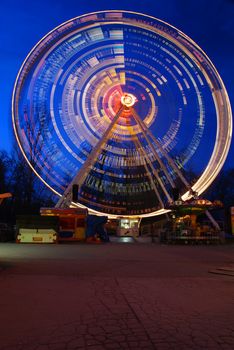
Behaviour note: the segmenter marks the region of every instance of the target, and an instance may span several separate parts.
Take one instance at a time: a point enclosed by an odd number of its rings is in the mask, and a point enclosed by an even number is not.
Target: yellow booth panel
[[[78,227],[75,229],[74,238],[81,240],[84,240],[85,238],[85,227]]]

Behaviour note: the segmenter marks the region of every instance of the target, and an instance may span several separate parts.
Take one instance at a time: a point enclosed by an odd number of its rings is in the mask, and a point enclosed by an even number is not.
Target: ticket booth
[[[140,218],[120,218],[118,219],[117,234],[119,236],[127,236],[138,237],[139,235]]]
[[[88,213],[87,209],[75,208],[41,208],[40,212],[42,216],[57,216],[59,220],[58,239],[59,242],[64,241],[81,241],[85,240],[86,220]]]

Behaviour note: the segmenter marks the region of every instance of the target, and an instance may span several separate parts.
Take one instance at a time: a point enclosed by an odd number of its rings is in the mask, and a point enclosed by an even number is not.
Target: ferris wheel
[[[73,184],[79,185],[79,203],[72,204],[87,208],[91,211],[110,215],[143,217],[165,212],[165,205],[173,200],[173,194],[178,191],[184,200],[189,199],[195,192],[199,195],[205,191],[218,174],[225,161],[230,146],[232,130],[231,108],[225,87],[216,69],[203,50],[186,35],[174,27],[158,19],[138,13],[125,11],[101,11],[77,17],[58,26],[39,41],[26,58],[19,72],[15,83],[12,101],[12,110],[14,131],[22,153],[38,177],[60,198],[58,206],[70,205]]]

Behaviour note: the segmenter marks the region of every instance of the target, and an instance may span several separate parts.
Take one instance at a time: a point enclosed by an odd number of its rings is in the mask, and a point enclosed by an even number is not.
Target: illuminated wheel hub
[[[191,189],[201,195],[218,174],[226,158],[230,145],[232,130],[232,119],[229,99],[222,81],[213,64],[199,46],[182,32],[166,23],[150,16],[126,11],[104,11],[84,15],[67,21],[49,33],[37,43],[25,60],[16,79],[12,101],[13,128],[22,153],[39,178],[58,196],[63,196],[75,180],[79,185],[79,203],[92,210],[113,215],[134,215],[143,216],[164,212],[164,206],[173,199],[174,190],[178,188],[184,200],[190,197]]]
[[[132,107],[136,102],[136,97],[134,95],[127,93],[126,93],[122,96],[121,97],[121,102],[124,106],[128,107]]]

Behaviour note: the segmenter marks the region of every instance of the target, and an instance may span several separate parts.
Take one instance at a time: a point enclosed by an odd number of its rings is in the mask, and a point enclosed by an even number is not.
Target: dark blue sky
[[[188,35],[203,48],[215,65],[219,72],[226,86],[233,109],[234,103],[234,0],[154,0],[143,1],[139,0],[59,0],[42,0],[38,1],[26,0],[1,0],[0,9],[0,114],[1,121],[0,134],[0,149],[11,150],[12,145],[11,110],[11,94],[15,78],[24,58],[41,37],[56,26],[69,19],[89,12],[110,9],[116,9],[129,10],[149,14],[165,21],[177,27]],[[234,167],[234,147],[233,142],[225,167]]]

